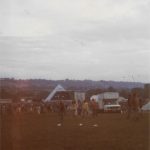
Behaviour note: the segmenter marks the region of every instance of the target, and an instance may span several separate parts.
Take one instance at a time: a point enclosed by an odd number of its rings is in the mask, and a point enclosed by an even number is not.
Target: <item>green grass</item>
[[[79,117],[75,118],[67,115],[64,119],[64,125],[60,127],[57,126],[58,118],[57,114],[40,114],[42,115],[34,114],[23,114],[19,115],[14,115],[12,121],[12,131],[13,135],[12,140],[12,144],[13,150],[149,150],[150,146],[149,131],[149,115],[145,114],[141,119],[137,121],[132,120],[127,120],[125,115],[117,114],[101,114],[96,118],[91,118],[91,117],[83,119]],[[100,126],[97,127],[91,126],[96,123]],[[83,123],[83,126],[81,127],[78,126],[79,123]]]

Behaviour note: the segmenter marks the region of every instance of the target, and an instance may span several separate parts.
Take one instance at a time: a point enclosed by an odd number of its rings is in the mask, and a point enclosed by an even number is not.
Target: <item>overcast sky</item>
[[[131,81],[150,82],[150,0],[0,0],[0,77],[31,78],[62,79],[81,79],[104,80]]]

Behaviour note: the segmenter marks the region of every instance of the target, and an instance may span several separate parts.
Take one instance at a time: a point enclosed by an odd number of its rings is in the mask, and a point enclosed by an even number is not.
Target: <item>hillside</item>
[[[102,81],[82,80],[68,80],[70,79],[62,80],[55,80],[35,79],[24,80],[20,79],[20,80],[6,78],[4,79],[0,79],[0,98],[9,98],[15,100],[13,101],[17,101],[21,99],[21,98],[30,97],[36,101],[40,101],[42,99],[46,98],[51,91],[59,84],[61,84],[65,89],[70,90],[81,91],[86,92],[86,98],[89,99],[93,94],[97,94],[106,91],[117,91],[121,94],[120,95],[127,98],[128,94],[129,91],[134,88],[139,88],[142,94],[140,95],[143,95],[143,90],[144,84],[142,83],[125,82],[109,81]]]
[[[52,89],[57,85],[60,84],[66,88],[66,89],[75,90],[88,90],[98,88],[106,89],[110,87],[117,89],[131,89],[137,87],[142,88],[144,87],[144,83],[137,82],[133,82],[113,81],[107,81],[99,80],[101,81],[85,80],[68,80],[70,79],[62,80],[54,80],[36,79],[30,79],[26,80],[18,79],[20,80],[15,79],[3,78],[0,79],[1,88],[5,87],[12,88],[12,87],[19,88],[27,88],[51,90]]]

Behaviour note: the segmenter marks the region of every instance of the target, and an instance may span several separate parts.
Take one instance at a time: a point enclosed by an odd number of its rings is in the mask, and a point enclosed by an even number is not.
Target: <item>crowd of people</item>
[[[58,112],[64,111],[65,113],[69,113],[73,115],[71,116],[80,116],[84,117],[89,115],[90,114],[94,115],[92,116],[97,116],[98,112],[98,103],[94,100],[90,101],[84,100],[83,102],[79,100],[78,101],[74,101],[74,100],[68,103],[61,100],[58,101],[50,103],[27,103],[29,104],[23,103],[18,103],[6,104],[2,104],[1,103],[0,108],[3,113],[35,113],[40,114],[44,113],[53,112],[60,113]]]
[[[57,113],[58,115],[58,122],[63,125],[64,115],[70,115],[73,117],[79,116],[83,118],[90,116],[96,117],[98,115],[98,111],[99,109],[98,104],[95,100],[89,101],[86,100],[82,101],[79,100],[77,101],[74,100],[68,103],[61,100],[50,103],[19,103],[5,104],[1,104],[0,107],[0,111],[1,115],[6,114],[16,114],[33,113],[37,114],[50,113]]]
[[[16,113],[35,113],[39,114],[46,113],[58,113],[60,120],[61,124],[63,122],[64,116],[64,115],[71,114],[73,118],[74,117],[79,116],[83,118],[87,118],[85,117],[90,116],[94,117],[98,116],[99,110],[99,106],[97,102],[93,99],[92,100],[88,100],[80,101],[81,100],[76,101],[74,100],[68,103],[69,102],[65,102],[62,100],[57,101],[50,103],[27,103],[29,104],[23,103],[18,103],[6,104],[2,104],[0,105],[0,109],[1,113],[7,113],[11,114]],[[141,112],[142,102],[142,101],[138,94],[134,92],[133,92],[129,94],[129,95],[126,107],[123,107],[122,105],[122,111],[126,114],[128,119],[133,118],[137,120],[138,118],[139,120],[139,112]]]

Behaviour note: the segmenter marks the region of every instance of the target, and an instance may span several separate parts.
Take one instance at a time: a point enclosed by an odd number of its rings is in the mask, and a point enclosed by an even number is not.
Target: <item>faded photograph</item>
[[[150,150],[150,44],[150,0],[64,0],[0,0],[0,150]]]

